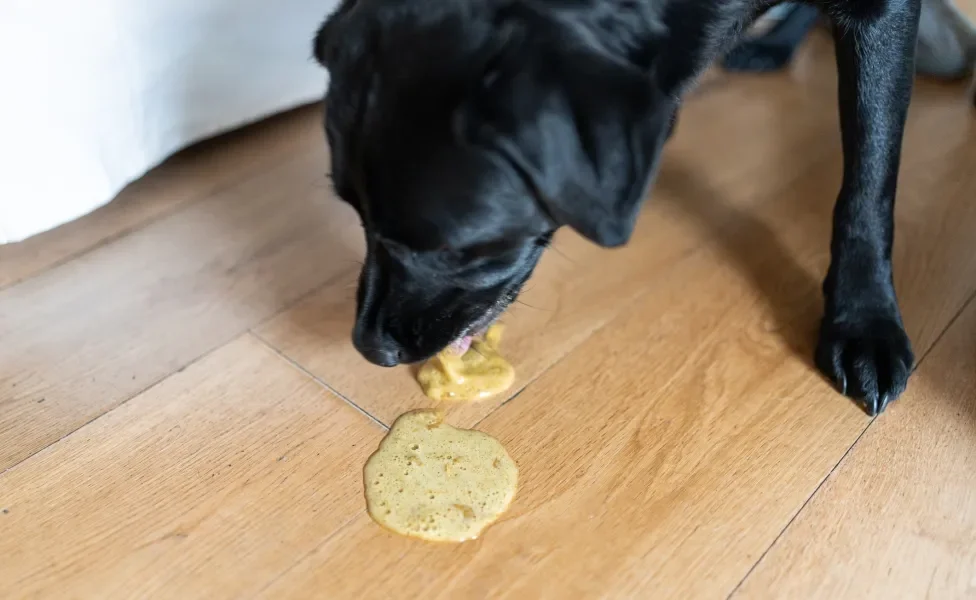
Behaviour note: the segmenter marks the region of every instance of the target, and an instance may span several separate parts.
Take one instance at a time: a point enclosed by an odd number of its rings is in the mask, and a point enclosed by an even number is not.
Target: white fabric
[[[175,152],[196,141],[292,107],[318,99],[326,87],[326,74],[311,58],[311,40],[323,18],[337,6],[337,0],[0,0],[0,243],[20,240],[74,219],[110,201],[126,185]]]

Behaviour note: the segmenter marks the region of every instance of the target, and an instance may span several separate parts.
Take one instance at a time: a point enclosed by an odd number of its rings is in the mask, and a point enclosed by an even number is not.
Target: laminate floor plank
[[[383,429],[286,362],[247,333],[0,476],[0,553],[0,596],[7,598],[231,598],[256,592],[355,516],[362,508],[361,466],[384,433]]]

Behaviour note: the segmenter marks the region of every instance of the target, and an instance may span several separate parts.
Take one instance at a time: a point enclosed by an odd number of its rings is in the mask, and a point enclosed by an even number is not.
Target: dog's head
[[[367,239],[367,252],[359,283],[353,343],[369,361],[386,366],[422,360],[492,322],[518,294],[557,228],[567,225],[601,246],[620,246],[629,239],[674,111],[674,101],[655,82],[652,56],[661,31],[633,0],[611,2],[559,1],[543,11],[544,3],[503,0],[346,0],[322,27],[315,41],[315,57],[330,71],[331,83],[326,99],[326,130],[331,148],[333,182],[338,195],[359,212]]]

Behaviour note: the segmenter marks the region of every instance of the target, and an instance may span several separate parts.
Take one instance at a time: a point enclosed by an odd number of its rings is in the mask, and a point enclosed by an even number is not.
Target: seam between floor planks
[[[156,387],[171,377],[190,367],[232,341],[230,340],[198,356],[179,369],[157,379],[121,402],[113,408],[95,416],[74,429],[67,432],[63,435],[45,446],[38,449],[15,463],[11,464],[0,470],[0,477],[22,465],[44,452],[85,429],[140,395]]]
[[[348,404],[353,408],[388,432],[389,427],[380,420],[345,395],[341,393],[319,377],[309,371],[299,363],[288,356],[272,345],[258,333],[252,329],[249,333],[270,351],[289,364],[304,375],[315,381],[334,395]]]
[[[761,554],[733,589],[726,595],[726,600],[733,598],[753,573],[767,557],[769,553],[788,532],[799,518],[808,508],[813,500],[821,493],[824,486],[834,473],[843,466],[870,429],[875,426],[878,416],[871,419],[845,452],[819,483],[814,490]],[[956,314],[948,320],[947,324],[939,334],[934,339],[931,345],[917,361],[913,368],[913,377],[923,363],[946,335],[952,327],[976,300],[976,293],[973,293],[962,305]]]
[[[876,419],[872,419],[857,436],[835,464],[828,471],[806,499],[802,503],[798,509],[787,521],[779,533],[773,538],[768,547],[761,552],[755,562],[748,568],[743,576],[727,595],[726,600],[730,599],[734,596],[771,550],[798,518],[807,508],[812,500],[816,497],[830,477],[844,462],[867,432]]]
[[[134,399],[150,391],[164,383],[168,380],[208,358],[214,354],[244,338],[250,338],[267,350],[270,355],[274,356],[297,371],[303,376],[314,382],[320,387],[338,400],[348,405],[385,431],[389,428],[338,393],[318,378],[310,374],[294,362],[269,345],[260,336],[249,330],[205,352],[174,372],[162,377],[109,410],[102,413],[91,419],[79,427],[67,433],[55,441],[20,461],[0,471],[0,479],[9,472],[13,471],[70,438],[76,435],[83,434],[87,428],[121,408]]]
[[[126,398],[110,409],[97,415],[43,447],[0,470],[0,476],[22,464],[80,431],[128,403],[130,401],[182,372],[210,355],[244,336],[250,335],[272,352],[326,389],[332,394],[384,428],[389,429],[383,423],[356,405],[276,349],[249,328],[243,332],[209,349],[195,357],[179,368],[158,378]],[[347,272],[342,272],[283,306],[280,311],[271,315],[255,324],[255,328],[261,326],[296,305],[347,276]]]

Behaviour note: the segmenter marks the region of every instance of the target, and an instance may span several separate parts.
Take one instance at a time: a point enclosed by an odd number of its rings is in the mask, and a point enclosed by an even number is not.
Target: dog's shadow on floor
[[[741,208],[724,198],[723,191],[714,188],[691,168],[673,160],[665,160],[660,170],[651,203],[667,203],[664,209],[688,219],[706,234],[710,244],[715,244],[727,258],[729,265],[742,273],[760,294],[773,316],[773,334],[778,335],[792,352],[813,370],[813,357],[822,306],[820,282],[815,274],[799,264],[794,251],[783,242],[778,232],[755,213],[768,207]],[[810,227],[819,229],[815,234],[823,236],[824,269],[829,250],[830,221],[829,207],[823,218],[807,218]],[[829,195],[823,201],[830,203]]]

